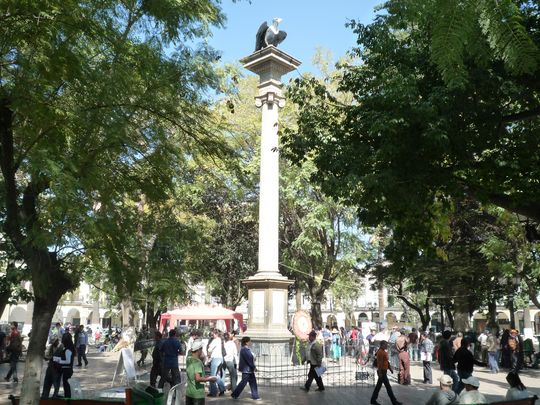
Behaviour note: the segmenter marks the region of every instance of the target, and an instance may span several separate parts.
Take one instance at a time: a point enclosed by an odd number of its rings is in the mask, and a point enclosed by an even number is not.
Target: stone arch
[[[360,312],[358,316],[358,324],[360,324],[362,322],[368,322],[369,320],[369,318],[367,314],[363,312]]]
[[[411,323],[411,317],[409,313],[407,312],[403,312],[400,316],[400,323],[404,324],[408,324]]]
[[[24,323],[26,319],[27,314],[27,310],[21,307],[17,306],[10,313],[8,318],[8,322],[13,322],[15,321],[19,323]]]
[[[396,315],[392,312],[388,312],[385,317],[388,325],[390,327],[397,324],[397,319]]]
[[[536,334],[540,334],[540,311],[537,311],[533,318],[535,333]]]
[[[332,326],[337,325],[337,319],[335,315],[333,314],[329,314],[327,317],[325,325],[326,325],[330,328],[332,328]]]
[[[506,313],[502,312],[498,312],[497,315],[497,322],[501,329],[509,328],[510,326],[510,322],[509,318]]]
[[[66,322],[70,323],[73,325],[79,325],[81,322],[81,317],[80,312],[79,310],[75,308],[71,308],[68,312],[66,318]]]
[[[52,323],[55,323],[60,322],[62,325],[64,322],[64,318],[62,310],[60,307],[57,307],[52,319]]]
[[[488,320],[487,321],[487,317],[484,313],[480,312],[476,312],[473,317],[473,331],[475,331],[478,333],[486,329]]]

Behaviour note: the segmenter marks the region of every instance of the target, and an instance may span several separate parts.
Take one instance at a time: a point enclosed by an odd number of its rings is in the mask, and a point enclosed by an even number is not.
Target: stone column
[[[254,351],[261,356],[273,354],[288,355],[288,346],[292,336],[288,329],[288,286],[293,283],[279,273],[279,168],[278,129],[279,109],[283,107],[285,100],[283,95],[281,79],[283,75],[296,69],[301,62],[273,46],[268,46],[240,60],[244,67],[260,77],[259,92],[255,100],[256,106],[260,108],[262,113],[260,173],[259,232],[258,273],[243,282],[248,287],[248,334],[254,342]]]

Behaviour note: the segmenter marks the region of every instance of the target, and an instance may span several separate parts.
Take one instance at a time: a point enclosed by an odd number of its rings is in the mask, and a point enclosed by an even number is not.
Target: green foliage
[[[310,77],[295,80],[287,92],[299,108],[298,125],[285,131],[283,152],[286,157],[296,163],[312,160],[317,170],[311,175],[326,194],[357,207],[360,220],[368,226],[386,225],[393,231],[393,239],[411,250],[432,248],[432,243],[448,226],[436,219],[451,214],[451,196],[460,199],[465,195],[486,203],[492,203],[540,222],[539,154],[531,152],[539,149],[540,71],[532,61],[533,48],[538,46],[540,39],[537,34],[540,23],[537,3],[503,1],[487,15],[478,12],[488,8],[490,2],[389,1],[384,4],[385,11],[370,25],[351,23],[359,43],[351,54],[361,59],[361,63],[345,62],[339,65],[340,71],[336,85]],[[527,61],[519,71],[516,55],[526,48]],[[351,103],[339,103],[335,100],[346,95],[354,97]],[[522,18],[522,23],[507,21],[511,17]],[[496,24],[493,13],[498,10],[500,14]]]

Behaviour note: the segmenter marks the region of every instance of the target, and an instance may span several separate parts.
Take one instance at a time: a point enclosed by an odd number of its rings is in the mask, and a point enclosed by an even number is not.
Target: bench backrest
[[[535,394],[533,397],[526,399],[512,400],[496,402],[491,403],[491,405],[534,405],[536,401],[538,398]]]

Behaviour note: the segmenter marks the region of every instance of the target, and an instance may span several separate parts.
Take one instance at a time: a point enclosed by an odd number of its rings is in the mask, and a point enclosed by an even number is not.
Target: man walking
[[[166,381],[169,382],[170,386],[173,387],[181,382],[181,378],[179,368],[178,357],[180,353],[181,347],[180,343],[176,337],[176,330],[172,328],[169,332],[169,338],[164,341],[161,346],[161,350],[163,363],[162,373],[158,388],[163,388]]]
[[[474,358],[474,356],[470,350],[469,351],[470,342],[468,338],[463,338],[461,342],[461,346],[455,353],[453,357],[453,361],[457,364],[457,369],[458,375],[460,379],[456,393],[459,394],[464,388],[463,381],[468,378],[472,376],[474,364],[483,365]]]
[[[487,340],[487,350],[488,362],[490,369],[490,373],[499,373],[498,356],[498,352],[500,348],[500,342],[498,338],[495,334],[489,333]]]
[[[161,332],[155,331],[154,337],[155,343],[152,353],[152,367],[150,373],[150,386],[155,388],[156,384],[157,378],[161,373],[163,368],[162,363],[162,354],[161,352],[162,336]]]
[[[408,349],[409,340],[406,334],[406,330],[402,329],[401,334],[397,339],[396,344],[396,348],[398,353],[399,365],[399,376],[398,380],[400,384],[405,385],[410,385],[411,381],[410,372],[410,359]]]
[[[4,380],[9,382],[11,377],[13,376],[13,382],[18,383],[17,366],[18,360],[22,353],[22,338],[18,330],[18,322],[12,322],[11,329],[10,333],[8,337],[8,341],[6,349],[9,357],[10,367],[7,375]]]
[[[484,362],[484,364],[487,360],[487,356],[488,346],[487,340],[489,336],[490,332],[487,328],[478,336],[478,340],[480,348],[480,361]]]
[[[251,339],[245,335],[241,341],[241,348],[239,358],[239,370],[242,374],[242,379],[230,396],[234,399],[237,399],[247,384],[249,383],[252,400],[260,400],[258,393],[258,389],[255,375],[256,369],[254,362],[254,357],[250,349],[251,343]]]
[[[370,404],[375,405],[381,405],[377,400],[379,392],[384,383],[387,393],[390,398],[393,405],[401,405],[402,403],[397,400],[393,392],[389,382],[387,374],[388,370],[393,373],[393,369],[389,362],[389,358],[386,350],[388,347],[388,343],[384,340],[380,342],[380,346],[376,354],[377,373],[378,377],[377,383],[371,398]]]
[[[316,332],[311,331],[308,337],[310,344],[307,352],[308,354],[308,360],[310,367],[308,374],[308,378],[303,388],[307,393],[309,390],[314,379],[318,387],[316,391],[324,391],[325,389],[322,379],[321,375],[317,374],[317,369],[322,366],[323,352],[322,345],[316,341]]]
[[[419,361],[420,359],[419,344],[419,338],[418,333],[414,327],[411,332],[408,336],[409,340],[408,351],[409,349],[409,356],[411,361]]]
[[[423,332],[422,338],[420,346],[420,355],[423,365],[423,383],[431,385],[432,383],[432,375],[431,364],[434,345],[429,336],[428,332]]]
[[[88,336],[86,331],[84,330],[84,326],[80,324],[77,336],[76,343],[78,363],[77,366],[80,367],[82,366],[82,360],[84,358],[85,366],[88,366],[88,362],[86,352],[88,341]]]
[[[442,335],[443,338],[440,343],[439,350],[439,361],[440,367],[444,374],[448,375],[452,378],[453,382],[452,390],[456,393],[458,389],[459,379],[455,369],[455,364],[453,360],[453,354],[452,345],[450,342],[451,333],[449,330],[445,330]]]
[[[399,369],[399,355],[396,347],[396,343],[397,339],[400,335],[400,333],[397,329],[397,326],[393,326],[392,329],[388,342],[388,346],[390,351],[390,363],[394,369]]]

